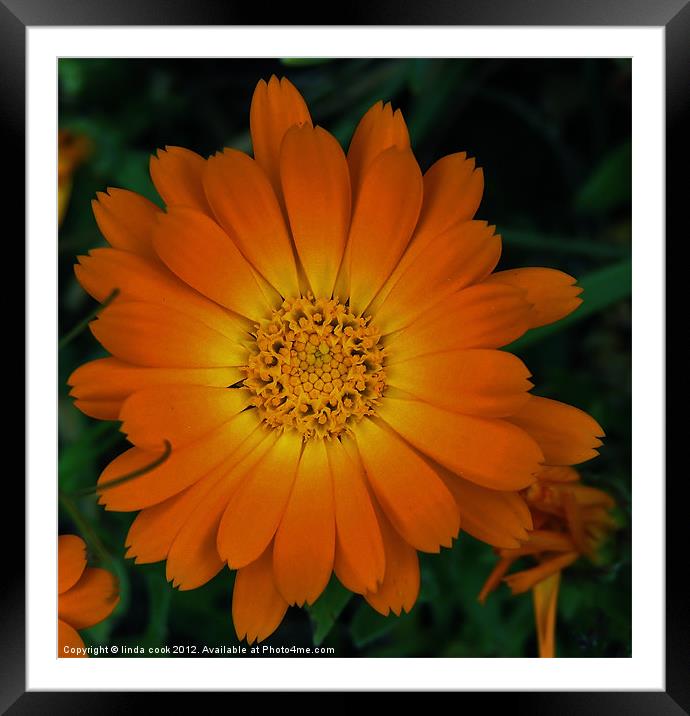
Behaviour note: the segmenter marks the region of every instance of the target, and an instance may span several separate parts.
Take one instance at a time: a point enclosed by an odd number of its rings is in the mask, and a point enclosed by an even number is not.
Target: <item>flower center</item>
[[[335,437],[349,430],[349,425],[373,414],[385,388],[384,351],[379,342],[380,334],[367,317],[357,317],[337,299],[315,299],[311,295],[285,301],[273,314],[271,318],[257,325],[255,346],[245,368],[246,376],[244,383],[255,395],[253,401],[265,422],[272,427],[293,427],[305,437]]]

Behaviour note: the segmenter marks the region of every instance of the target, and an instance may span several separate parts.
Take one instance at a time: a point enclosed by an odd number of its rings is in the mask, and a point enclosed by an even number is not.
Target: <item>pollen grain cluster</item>
[[[367,318],[354,315],[347,306],[336,299],[317,299],[310,296],[284,301],[269,319],[257,325],[255,347],[246,367],[245,385],[255,394],[254,403],[266,423],[272,427],[292,427],[306,437],[335,437],[348,431],[350,425],[364,417],[373,414],[385,388],[384,351],[379,342],[380,335]]]

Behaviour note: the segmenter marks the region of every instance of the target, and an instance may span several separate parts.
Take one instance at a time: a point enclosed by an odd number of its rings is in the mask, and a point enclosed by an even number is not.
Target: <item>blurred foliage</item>
[[[294,59],[282,60],[146,60],[62,59],[59,64],[61,128],[85,134],[93,144],[93,155],[76,173],[70,205],[59,235],[59,334],[64,337],[96,308],[74,279],[75,256],[103,244],[89,205],[96,192],[114,185],[134,190],[160,203],[148,175],[148,155],[167,144],[185,146],[207,156],[226,145],[249,151],[248,110],[256,80],[286,73],[305,96],[315,121],[331,130],[346,147],[361,114],[378,99],[390,100],[404,112],[422,170],[444,154],[466,150],[485,169],[486,191],[478,216],[496,224],[505,241],[500,268],[536,265],[559,268],[577,277],[585,288],[583,307],[570,318],[516,342],[513,348],[529,365],[540,394],[573,403],[594,415],[608,435],[600,457],[581,468],[585,480],[614,494],[622,527],[612,538],[602,564],[594,566],[582,560],[563,574],[557,626],[557,654],[568,657],[629,656],[631,652],[630,271],[630,62],[626,60],[467,59],[449,60]],[[233,575],[225,570],[203,588],[181,593],[166,582],[164,564],[135,566],[123,557],[124,538],[134,515],[105,512],[92,496],[69,496],[93,486],[101,469],[127,445],[116,424],[89,420],[71,405],[65,380],[79,364],[104,354],[88,331],[81,330],[61,348],[59,376],[60,480],[60,533],[79,532],[87,540],[93,559],[116,571],[121,581],[122,599],[113,617],[85,632],[86,642],[149,645],[236,645],[230,612]],[[335,579],[310,611],[291,609],[269,645],[334,646],[338,656],[535,656],[536,646],[530,594],[512,598],[504,586],[481,607],[475,599],[495,559],[491,549],[462,533],[454,549],[421,557],[423,589],[411,614],[383,618],[358,597],[349,597]]]

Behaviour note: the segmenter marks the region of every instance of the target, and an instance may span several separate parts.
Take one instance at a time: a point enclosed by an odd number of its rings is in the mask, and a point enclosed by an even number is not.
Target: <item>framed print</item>
[[[228,6],[166,4],[165,25],[156,25],[163,3],[118,6],[5,2],[1,8],[9,149],[26,144],[27,376],[26,564],[16,545],[16,580],[6,594],[3,705],[12,713],[95,707],[122,710],[133,691],[441,690],[514,693],[530,707],[674,713],[686,708],[687,622],[677,569],[664,570],[682,541],[676,519],[683,498],[665,478],[665,238],[683,182],[671,176],[682,156],[670,149],[687,113],[687,5],[680,0],[642,9],[611,2],[607,7],[496,5],[470,12],[441,2],[402,13],[377,8],[330,25],[296,16],[270,27]]]

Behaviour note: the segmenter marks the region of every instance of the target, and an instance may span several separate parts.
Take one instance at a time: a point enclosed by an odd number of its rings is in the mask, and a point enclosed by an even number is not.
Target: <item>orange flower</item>
[[[568,467],[544,467],[538,475],[538,482],[527,488],[524,494],[532,516],[534,527],[528,538],[517,548],[499,550],[499,561],[488,578],[479,596],[481,603],[504,580],[515,595],[532,589],[540,657],[555,657],[555,629],[556,611],[561,571],[583,556],[596,561],[598,548],[606,534],[617,526],[610,512],[616,503],[606,492],[580,483],[578,471]],[[513,563],[524,556],[533,557],[537,562],[536,566],[505,576]]]
[[[77,631],[89,627],[104,620],[114,609],[119,601],[117,580],[113,574],[101,568],[86,567],[86,545],[80,537],[73,535],[62,535],[58,541],[58,657],[86,657],[85,645]]]
[[[58,224],[62,224],[71,193],[73,173],[88,155],[91,149],[90,141],[84,135],[76,135],[69,130],[59,130],[58,137]]]
[[[111,511],[141,510],[127,536],[128,555],[143,563],[167,560],[167,577],[182,590],[200,587],[226,565],[237,571],[233,599],[234,622],[239,638],[264,639],[279,625],[288,606],[314,603],[332,575],[383,614],[412,608],[420,586],[417,551],[434,552],[451,545],[461,528],[499,548],[517,546],[533,523],[519,491],[533,483],[541,463],[568,464],[594,457],[602,431],[595,421],[574,407],[530,395],[529,371],[517,357],[499,350],[531,328],[560,319],[581,303],[574,279],[555,270],[534,268],[492,273],[500,257],[501,239],[486,222],[473,220],[483,192],[483,174],[463,152],[442,158],[423,175],[412,152],[402,114],[379,101],[364,115],[345,154],[333,136],[313,123],[304,100],[291,83],[274,77],[256,87],[249,116],[255,159],[231,148],[206,159],[186,149],[169,147],[151,160],[151,175],[167,211],[131,192],[113,188],[93,202],[97,222],[112,248],[94,250],[75,267],[80,284],[98,301],[121,291],[90,328],[112,356],[83,365],[70,378],[77,407],[97,419],[119,419],[133,447],[111,463],[99,478],[100,486],[154,462],[167,442],[173,447],[169,459],[146,474],[103,491],[100,500]]]

